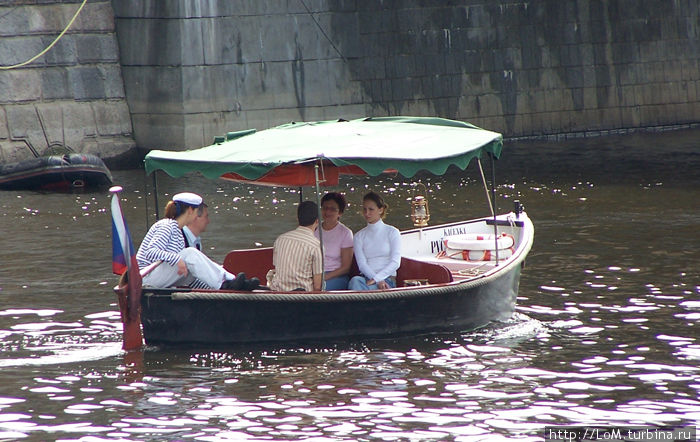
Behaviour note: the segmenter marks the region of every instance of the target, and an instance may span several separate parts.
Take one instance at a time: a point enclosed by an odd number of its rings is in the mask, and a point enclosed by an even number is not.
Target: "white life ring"
[[[443,257],[468,261],[496,261],[496,250],[458,250],[449,248],[444,251],[444,255],[438,257]],[[509,248],[498,250],[498,259],[501,260],[509,258],[514,254],[514,248]]]
[[[497,249],[508,249],[514,247],[514,239],[512,235],[504,233],[498,235],[497,242],[494,234],[466,234],[455,237],[452,237],[444,240],[445,249],[476,251],[484,251]]]

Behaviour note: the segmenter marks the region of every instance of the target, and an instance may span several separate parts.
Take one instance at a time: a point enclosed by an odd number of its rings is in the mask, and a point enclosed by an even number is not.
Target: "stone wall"
[[[229,130],[254,127],[259,129],[294,120],[349,118],[371,115],[433,115],[469,121],[512,137],[597,133],[700,122],[699,16],[697,0],[475,0],[455,2],[356,0],[114,0],[124,77],[138,144],[145,147],[179,148],[201,146]]]
[[[360,84],[352,79],[350,70],[328,42],[322,39],[314,20],[321,18],[328,29],[332,14],[325,3],[319,3],[323,17],[311,17],[299,1],[205,1],[173,0],[169,1],[115,0],[114,5],[127,96],[131,108],[136,140],[139,146],[170,148],[194,147],[211,143],[214,136],[232,130],[253,127],[261,129],[292,120],[336,118],[340,116],[360,116],[365,114],[364,96]]]
[[[14,69],[0,71],[0,161],[13,162],[67,148],[77,152],[94,153],[105,159],[107,163],[122,164],[135,153],[129,109],[125,97],[114,26],[113,11],[109,0],[99,1],[89,1],[69,30],[49,52],[28,65]],[[80,6],[80,0],[68,0],[52,2],[32,0],[14,0],[0,5],[0,66],[11,66],[28,60],[48,46],[63,30]]]
[[[329,2],[331,39],[346,59],[352,78],[360,83],[368,113],[409,114],[433,114],[463,120],[503,133],[507,137],[535,137],[552,134],[603,134],[641,128],[700,122],[700,20],[698,0],[480,0],[452,2],[450,6],[434,6],[440,2],[386,1],[356,1],[357,10],[347,11],[345,2]]]
[[[511,137],[540,137],[554,134],[583,135],[700,123],[700,0],[470,0],[443,2],[417,0],[113,0],[90,0],[73,28],[51,52],[25,68],[0,73],[0,161],[26,154],[29,144],[40,152],[53,143],[64,143],[77,150],[119,156],[133,147],[179,149],[209,145],[215,135],[244,128],[262,129],[290,121],[389,115],[430,115],[465,120]],[[49,44],[79,5],[79,0],[15,0],[0,9],[0,65],[23,61]]]

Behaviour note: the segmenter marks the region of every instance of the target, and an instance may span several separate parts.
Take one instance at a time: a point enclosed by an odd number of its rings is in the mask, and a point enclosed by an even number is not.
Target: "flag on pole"
[[[110,189],[113,194],[111,205],[112,221],[112,240],[113,252],[112,269],[115,274],[122,275],[119,285],[118,297],[122,321],[124,328],[123,348],[128,351],[140,348],[143,342],[140,326],[140,310],[142,279],[136,258],[136,254],[127,225],[122,212],[118,194],[122,189],[118,185]]]
[[[114,191],[111,205],[112,221],[112,246],[113,252],[112,269],[114,274],[121,275],[130,268],[131,265],[136,264],[136,258],[133,245],[129,231],[121,209],[118,192]]]

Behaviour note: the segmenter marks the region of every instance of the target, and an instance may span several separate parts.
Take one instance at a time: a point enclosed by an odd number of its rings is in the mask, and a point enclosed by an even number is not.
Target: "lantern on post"
[[[423,195],[418,194],[414,196],[411,202],[411,219],[415,227],[423,227],[427,226],[430,216],[427,198]],[[418,182],[418,185],[422,186],[425,194],[427,190],[424,184]]]

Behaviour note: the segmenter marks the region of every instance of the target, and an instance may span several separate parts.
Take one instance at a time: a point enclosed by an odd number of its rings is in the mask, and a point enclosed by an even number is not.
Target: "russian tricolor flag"
[[[113,257],[112,268],[114,274],[121,275],[125,273],[132,265],[138,267],[136,260],[136,255],[128,228],[122,212],[118,195],[118,191],[114,191],[111,204],[112,222],[112,239]]]

